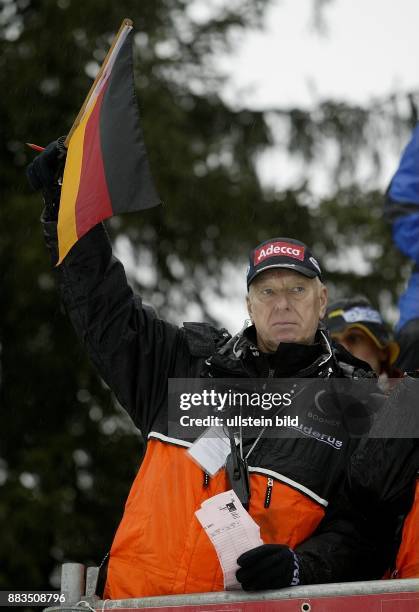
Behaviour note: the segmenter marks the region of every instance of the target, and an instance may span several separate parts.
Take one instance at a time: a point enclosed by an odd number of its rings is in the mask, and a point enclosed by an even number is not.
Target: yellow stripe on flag
[[[62,262],[64,258],[78,239],[76,225],[76,204],[80,182],[84,148],[84,143],[85,129],[90,116],[96,104],[93,104],[83,118],[81,122],[74,131],[68,146],[66,161],[63,178],[57,229],[58,233],[59,257],[58,265]]]

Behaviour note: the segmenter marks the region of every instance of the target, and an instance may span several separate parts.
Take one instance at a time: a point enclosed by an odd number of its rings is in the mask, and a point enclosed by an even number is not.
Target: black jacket
[[[73,325],[99,372],[145,437],[163,439],[167,436],[167,379],[200,377],[235,378],[295,377],[300,378],[360,378],[373,376],[367,366],[342,349],[332,346],[325,331],[319,330],[316,343],[312,346],[281,344],[276,354],[269,357],[258,352],[252,327],[233,339],[228,332],[205,324],[185,324],[180,328],[158,318],[152,308],[144,306],[128,285],[122,264],[113,256],[110,244],[102,225],[98,225],[79,241],[56,271],[61,297]],[[328,510],[317,535],[309,539],[297,549],[301,554],[304,581],[308,583],[368,578],[368,567],[359,564],[360,555],[370,559],[375,571],[376,540],[371,541],[364,527],[367,520],[361,504],[354,504],[351,496],[345,496],[350,506],[335,502],[343,497],[339,492],[352,455],[359,441],[346,435],[339,450],[314,439],[262,439],[249,458],[250,470],[277,475],[278,479],[284,478],[305,494],[326,503]],[[44,222],[44,234],[54,262],[56,255],[56,222]],[[364,469],[369,470],[373,467],[367,462]]]

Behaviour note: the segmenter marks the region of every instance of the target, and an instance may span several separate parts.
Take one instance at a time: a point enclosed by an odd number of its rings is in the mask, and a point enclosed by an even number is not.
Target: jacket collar
[[[284,377],[289,376],[308,377],[314,374],[321,376],[330,376],[335,369],[333,353],[330,340],[326,331],[319,328],[313,345],[308,345],[296,343],[281,343],[275,353],[269,354],[261,353],[256,344],[256,330],[252,324],[234,336],[206,362],[211,368],[215,377],[221,373],[228,374],[232,377],[236,375],[255,377],[279,376]]]

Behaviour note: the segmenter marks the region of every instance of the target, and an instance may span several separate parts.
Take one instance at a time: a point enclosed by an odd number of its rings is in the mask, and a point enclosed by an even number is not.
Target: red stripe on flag
[[[83,148],[83,156],[78,193],[75,206],[76,228],[78,238],[84,235],[95,225],[101,221],[113,215],[109,193],[105,175],[100,138],[100,115],[103,97],[108,85],[109,80],[99,95],[85,128]]]

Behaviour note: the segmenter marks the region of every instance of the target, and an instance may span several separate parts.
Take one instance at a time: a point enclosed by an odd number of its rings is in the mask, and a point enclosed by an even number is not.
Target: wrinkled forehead
[[[267,269],[261,272],[255,277],[250,286],[258,286],[267,282],[281,283],[286,282],[298,282],[307,285],[313,284],[316,282],[315,278],[310,278],[299,272],[286,268],[273,268],[271,269]]]

